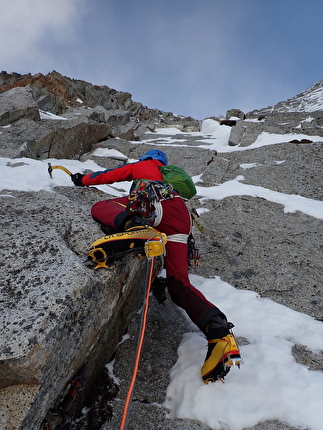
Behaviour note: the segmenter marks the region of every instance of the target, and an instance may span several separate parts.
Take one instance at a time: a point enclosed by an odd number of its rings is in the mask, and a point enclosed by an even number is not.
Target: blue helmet
[[[142,161],[151,159],[155,159],[159,161],[163,164],[166,165],[168,164],[168,160],[166,154],[163,152],[159,150],[151,150],[147,152],[140,157],[139,161]]]

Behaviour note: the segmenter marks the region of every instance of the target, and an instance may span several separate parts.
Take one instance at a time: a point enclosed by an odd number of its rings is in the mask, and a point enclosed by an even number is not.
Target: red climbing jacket
[[[163,164],[156,159],[141,161],[134,163],[126,164],[120,167],[114,169],[102,171],[95,172],[87,175],[83,177],[82,181],[83,185],[88,186],[93,185],[110,184],[115,182],[126,181],[131,181],[137,179],[144,179],[156,181],[162,181],[163,178],[158,166],[163,166]]]

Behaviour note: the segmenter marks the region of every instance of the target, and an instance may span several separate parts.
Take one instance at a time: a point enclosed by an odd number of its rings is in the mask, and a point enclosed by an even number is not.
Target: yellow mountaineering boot
[[[201,369],[201,374],[205,383],[212,382],[219,380],[223,381],[224,378],[230,370],[232,366],[237,365],[239,368],[242,361],[237,343],[233,335],[230,331],[234,324],[228,322],[219,315],[214,316],[216,317],[212,317],[206,329],[208,340],[208,349],[205,361]],[[220,337],[215,337],[214,334],[216,334]]]
[[[213,339],[208,341],[211,351],[207,357],[203,366],[202,367],[201,372],[203,380],[207,383],[211,381],[213,382],[219,379],[223,381],[225,375],[229,372],[231,367],[235,365],[240,366],[241,360],[242,362],[238,347],[234,337],[232,334],[228,334],[228,335],[222,338],[218,339]]]

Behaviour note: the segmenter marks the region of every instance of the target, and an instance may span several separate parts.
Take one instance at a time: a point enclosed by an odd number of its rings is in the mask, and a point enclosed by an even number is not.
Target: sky
[[[323,395],[323,372],[310,370],[304,365],[296,362],[292,353],[293,345],[298,344],[319,355],[323,349],[323,323],[307,315],[293,310],[248,290],[238,290],[217,276],[206,278],[191,274],[191,282],[213,303],[226,313],[229,319],[234,315],[234,336],[247,340],[240,347],[243,363],[240,368],[232,368],[223,384],[219,382],[204,384],[200,375],[200,369],[205,359],[206,341],[203,335],[195,331],[184,335],[178,351],[178,360],[170,371],[170,380],[164,403],[160,406],[168,416],[196,421],[204,424],[213,430],[223,429],[236,430],[254,426],[261,421],[277,419],[299,429],[321,430],[323,419],[322,399]],[[10,190],[35,191],[44,190],[54,192],[56,186],[74,187],[67,173],[57,169],[53,173],[53,179],[48,178],[47,161],[65,166],[73,173],[87,169],[102,170],[102,166],[90,160],[83,162],[75,160],[37,160],[25,158],[15,159],[0,157],[0,201],[14,197]],[[299,212],[318,219],[323,219],[323,202],[298,195],[289,195],[254,185],[244,184],[242,175],[232,180],[209,187],[203,187],[203,176],[198,174],[193,178],[196,183],[201,206],[197,208],[202,223],[206,209],[202,206],[205,199],[223,200],[227,197],[245,195],[278,203],[285,214]],[[218,122],[209,119],[202,122],[201,132],[191,134],[200,135],[199,146],[223,153],[245,150],[251,151],[262,146],[277,145],[286,141],[286,135],[261,133],[255,142],[244,148],[228,145],[230,127],[220,126]],[[116,196],[126,195],[129,189],[129,182],[98,186],[101,190]],[[178,129],[158,129],[157,134],[163,134],[164,146],[179,145],[181,141],[177,141],[175,135],[180,133]],[[98,159],[105,156],[132,161],[118,151],[99,147],[93,154]],[[292,138],[317,140],[321,137],[293,133]],[[252,169],[256,164],[241,164],[242,169]],[[115,381],[119,381],[113,373],[113,362],[108,368]],[[153,139],[143,140],[146,144],[157,145]],[[101,429],[111,429],[111,423],[107,422]],[[47,120],[56,120],[56,116],[46,115]],[[286,160],[277,160],[278,165]]]
[[[323,2],[319,0],[232,0],[228,2],[221,0],[165,0],[157,2],[149,0],[10,0],[0,0],[0,39],[5,42],[0,46],[1,71],[22,73],[48,73],[55,70],[65,76],[131,93],[133,100],[152,108],[200,119],[224,115],[228,109],[237,108],[245,112],[273,105],[300,93],[323,78],[323,58],[321,54]]]

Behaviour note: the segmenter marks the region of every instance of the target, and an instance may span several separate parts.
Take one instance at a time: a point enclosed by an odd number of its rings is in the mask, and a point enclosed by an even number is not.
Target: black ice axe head
[[[52,170],[56,169],[60,169],[64,171],[70,176],[73,174],[69,171],[69,170],[62,166],[58,165],[52,166],[51,163],[48,163],[48,172],[51,179],[52,179]]]

